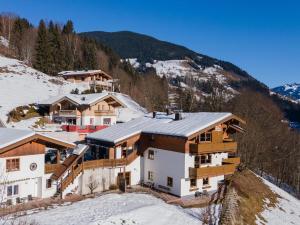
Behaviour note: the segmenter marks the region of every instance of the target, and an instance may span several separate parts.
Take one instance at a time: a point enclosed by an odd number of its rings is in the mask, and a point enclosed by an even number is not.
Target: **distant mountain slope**
[[[159,40],[150,36],[145,35],[128,31],[112,32],[95,31],[91,32],[86,32],[79,34],[88,37],[93,38],[99,42],[110,47],[122,57],[120,58],[135,58],[142,64],[149,63],[153,63],[153,60],[163,61],[172,60],[183,60],[188,58],[192,60],[191,66],[196,68],[200,66],[204,68],[208,67],[212,67],[215,65],[221,66],[223,69],[236,75],[240,78],[253,79],[249,74],[238,67],[231,63],[220,60],[201,54],[195,52],[183,46],[164,41]]]
[[[288,97],[294,100],[299,100],[300,102],[300,84],[298,83],[291,83],[293,84],[288,84],[281,86],[276,87],[272,89],[272,91],[283,96]]]

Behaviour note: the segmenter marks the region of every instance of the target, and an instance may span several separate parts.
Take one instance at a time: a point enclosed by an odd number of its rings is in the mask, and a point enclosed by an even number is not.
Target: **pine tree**
[[[49,25],[48,34],[49,47],[50,51],[49,66],[49,74],[53,75],[57,75],[59,71],[63,70],[64,66],[64,50],[62,38],[59,26],[51,21],[50,21]]]
[[[97,47],[95,42],[89,39],[85,38],[84,37],[81,48],[82,50],[82,63],[83,69],[96,69],[98,68],[97,53]]]
[[[73,22],[70,20],[68,20],[66,24],[65,24],[63,28],[62,33],[68,35],[76,33],[74,31],[74,29]]]
[[[26,19],[22,18],[17,18],[14,22],[12,30],[11,40],[10,43],[10,48],[13,49],[17,57],[17,58],[22,59],[22,46],[23,40],[25,33],[28,29],[32,27],[32,25]]]
[[[50,53],[50,49],[49,47],[47,30],[45,22],[42,19],[39,24],[37,37],[35,51],[36,49],[36,53],[35,60],[33,67],[45,73],[49,73],[50,68],[49,63]]]

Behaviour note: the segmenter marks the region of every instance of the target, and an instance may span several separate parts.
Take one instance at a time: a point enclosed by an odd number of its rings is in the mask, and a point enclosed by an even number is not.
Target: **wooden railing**
[[[115,111],[113,110],[94,110],[95,115],[115,115]]]
[[[83,169],[82,165],[78,165],[78,167],[73,170],[68,176],[64,178],[61,184],[61,191],[64,191],[74,180],[82,171]]]
[[[76,116],[77,114],[76,110],[59,110],[59,116]]]
[[[240,158],[238,157],[235,157],[231,158],[223,159],[223,161],[221,162],[226,163],[235,164],[236,166],[240,164]]]
[[[59,164],[45,164],[45,173],[47,174],[52,173],[57,169]]]
[[[135,150],[125,158],[119,159],[103,159],[87,161],[84,161],[83,166],[84,169],[90,169],[97,168],[110,167],[125,166],[130,164],[131,163],[138,157],[137,152],[136,150]]]
[[[208,153],[227,152],[236,152],[237,148],[237,142],[224,142],[222,143],[191,143],[190,146],[190,153],[195,154],[204,154]]]
[[[200,179],[198,178],[212,177],[216,176],[233,174],[235,172],[236,166],[235,164],[230,164],[226,165],[209,167],[193,168],[189,168],[189,177],[191,178],[195,178]]]
[[[84,169],[103,168],[101,167],[113,167],[126,165],[126,159],[100,159],[98,160],[84,161],[83,166]]]

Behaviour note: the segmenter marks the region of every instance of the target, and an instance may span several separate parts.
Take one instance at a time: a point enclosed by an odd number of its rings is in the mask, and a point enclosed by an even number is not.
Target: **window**
[[[90,125],[94,125],[94,118],[90,118]]]
[[[110,125],[111,123],[111,118],[104,118],[103,120],[103,124],[106,125]]]
[[[167,177],[167,186],[172,187],[173,187],[173,178],[171,177]]]
[[[193,188],[197,186],[196,181],[196,179],[190,179],[190,188]]]
[[[203,164],[210,164],[211,162],[211,154],[207,154],[209,155],[201,155],[200,158],[200,163]]]
[[[208,133],[204,133],[200,134],[200,142],[211,142],[211,134],[209,131]]]
[[[10,185],[12,186],[7,186],[7,196],[18,195],[19,193],[19,186],[17,185]]]
[[[51,179],[47,179],[46,182],[46,188],[51,188],[52,186],[52,180]]]
[[[20,170],[20,162],[19,158],[15,158],[13,159],[7,159],[6,162],[6,170],[7,172],[16,171]]]
[[[203,178],[203,187],[205,185],[209,185],[209,178]]]
[[[154,175],[152,171],[148,171],[148,180],[153,181],[154,177]]]
[[[148,159],[154,160],[154,151],[152,150],[148,150]]]

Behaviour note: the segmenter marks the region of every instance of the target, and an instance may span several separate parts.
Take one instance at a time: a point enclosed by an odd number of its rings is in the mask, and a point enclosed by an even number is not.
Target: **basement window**
[[[173,187],[173,178],[171,177],[167,177],[167,186],[172,187]]]
[[[154,151],[152,150],[148,150],[148,159],[153,160],[154,160]]]
[[[153,181],[154,179],[154,175],[153,171],[148,171],[148,180]]]
[[[212,138],[211,137],[211,133],[209,132],[204,133],[200,134],[200,142],[211,142]]]
[[[196,179],[190,179],[190,188],[195,188],[197,186]]]
[[[209,185],[209,178],[203,178],[203,186],[208,185]]]
[[[51,188],[52,186],[52,180],[51,179],[47,179],[46,182],[46,188]]]

